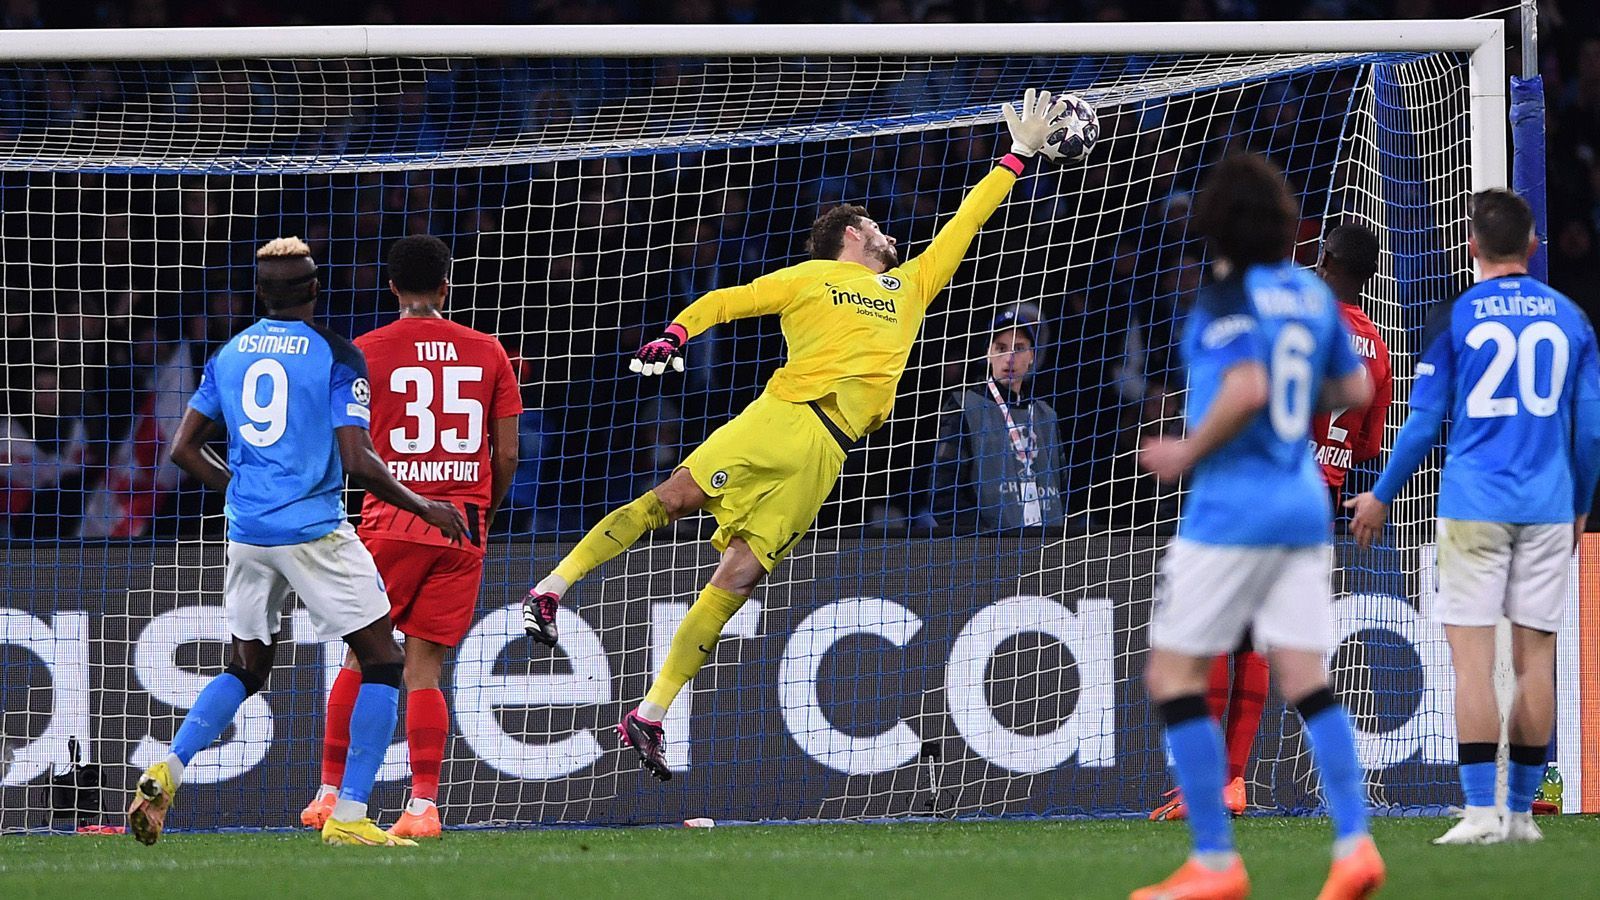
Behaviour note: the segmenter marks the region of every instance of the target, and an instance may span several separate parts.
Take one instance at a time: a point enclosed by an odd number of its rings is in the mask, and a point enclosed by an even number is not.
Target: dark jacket
[[[994,531],[1063,522],[1062,469],[1065,461],[1060,442],[1056,412],[1045,402],[1025,394],[1016,398],[1000,388],[1001,397],[1006,398],[1013,422],[1027,434],[1032,455],[1031,477],[1018,457],[1002,413],[985,383],[951,392],[941,410],[938,442],[932,470],[929,510],[941,525],[954,525],[958,531]],[[1028,522],[1030,504],[1038,521]]]

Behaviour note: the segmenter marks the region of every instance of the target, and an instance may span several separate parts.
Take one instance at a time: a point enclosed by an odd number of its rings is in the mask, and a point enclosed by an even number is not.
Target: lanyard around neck
[[[1034,405],[1030,402],[1026,428],[1018,426],[1014,420],[1008,405],[1000,393],[992,377],[987,383],[989,393],[998,406],[1007,427],[1008,435],[1015,456],[1027,476],[1032,477],[1032,465],[1038,449],[1033,442]]]

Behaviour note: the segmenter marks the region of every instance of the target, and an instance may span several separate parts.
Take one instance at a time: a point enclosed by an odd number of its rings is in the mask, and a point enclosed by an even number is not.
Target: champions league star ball
[[[1065,94],[1057,98],[1066,102],[1069,106],[1052,124],[1052,129],[1041,152],[1052,161],[1059,163],[1080,161],[1087,157],[1100,136],[1100,127],[1097,114],[1092,105],[1073,95]]]

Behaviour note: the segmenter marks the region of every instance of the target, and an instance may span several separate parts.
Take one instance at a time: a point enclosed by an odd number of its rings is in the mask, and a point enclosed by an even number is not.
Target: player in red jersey
[[[1310,427],[1314,450],[1331,493],[1336,511],[1342,509],[1342,489],[1351,465],[1374,459],[1381,453],[1386,418],[1392,399],[1392,375],[1389,351],[1377,327],[1359,305],[1361,290],[1378,269],[1379,241],[1372,232],[1360,224],[1345,224],[1334,229],[1325,241],[1317,270],[1340,301],[1340,309],[1357,356],[1363,360],[1374,388],[1372,403],[1366,407],[1317,414]]]
[[[1316,270],[1340,302],[1340,310],[1357,356],[1364,360],[1374,391],[1370,406],[1317,414],[1311,424],[1312,448],[1331,492],[1335,513],[1341,509],[1341,491],[1350,465],[1376,458],[1381,451],[1384,425],[1392,396],[1391,369],[1388,349],[1376,326],[1360,306],[1361,290],[1378,269],[1380,247],[1377,237],[1363,225],[1351,223],[1338,226],[1326,237]],[[1237,815],[1247,807],[1247,792],[1243,777],[1263,711],[1269,684],[1269,671],[1265,657],[1254,651],[1248,640],[1235,653],[1218,657],[1213,664],[1207,700],[1212,717],[1224,722],[1228,765],[1227,805]],[[1174,787],[1163,804],[1150,814],[1151,820],[1185,819],[1186,809],[1181,794]]]
[[[440,836],[441,822],[435,800],[450,717],[439,683],[445,657],[469,630],[481,584],[485,537],[510,484],[518,459],[519,386],[507,354],[497,339],[441,317],[448,292],[449,249],[435,237],[418,235],[403,238],[392,247],[388,262],[390,289],[399,300],[401,318],[354,341],[366,356],[371,387],[371,430],[378,453],[396,479],[425,498],[457,504],[467,523],[467,539],[455,545],[416,516],[367,495],[358,534],[372,555],[386,586],[394,624],[405,636],[406,730],[412,774],[412,799],[390,833],[409,838]],[[321,827],[344,773],[350,718],[361,675],[349,655],[329,694],[320,791],[300,816],[305,826]]]

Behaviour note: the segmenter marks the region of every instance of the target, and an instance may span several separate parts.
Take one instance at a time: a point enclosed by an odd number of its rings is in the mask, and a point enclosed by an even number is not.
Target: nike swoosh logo
[[[696,645],[701,652],[709,655],[712,651],[708,649],[703,645]]]
[[[608,529],[602,533],[608,539],[609,539],[615,543],[620,547],[627,547],[623,543],[614,537]]]

